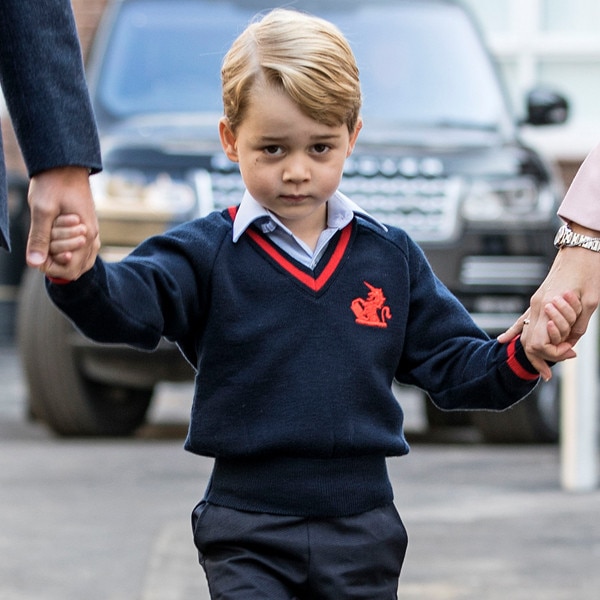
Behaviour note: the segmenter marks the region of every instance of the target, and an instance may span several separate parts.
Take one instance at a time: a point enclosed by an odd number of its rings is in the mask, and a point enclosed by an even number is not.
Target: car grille
[[[456,236],[460,182],[457,178],[389,177],[378,175],[370,177],[356,175],[344,177],[340,190],[370,214],[385,224],[403,228],[418,242],[448,241]]]
[[[547,274],[548,266],[545,257],[525,256],[466,256],[461,265],[460,276],[461,283],[470,286],[522,286],[537,287]]]
[[[391,177],[378,174],[367,176],[346,173],[339,189],[371,215],[385,224],[403,228],[418,242],[441,242],[455,239],[457,235],[458,207],[461,185],[460,179],[451,177],[409,177],[399,176]],[[200,199],[200,206],[202,215],[213,209],[221,210],[241,200],[244,187],[239,171],[230,169],[196,172],[196,185]]]
[[[231,173],[212,173],[211,176],[214,207],[219,210],[240,202],[245,189],[242,179],[238,171]]]

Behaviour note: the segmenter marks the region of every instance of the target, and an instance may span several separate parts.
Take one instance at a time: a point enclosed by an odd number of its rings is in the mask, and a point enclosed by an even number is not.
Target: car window
[[[350,16],[341,15],[338,22],[352,42],[361,73],[364,98],[364,114],[388,122],[392,121],[417,124],[450,125],[458,124],[477,127],[494,126],[502,116],[503,102],[493,70],[472,27],[462,12],[451,6],[410,4],[398,8],[366,6]]]
[[[179,2],[170,0],[166,2],[137,2],[124,4],[106,50],[97,95],[102,108],[118,118],[135,114],[180,111],[221,112],[220,77],[221,61],[231,42],[239,32],[240,15],[216,3],[209,12],[203,3]]]
[[[338,25],[348,38],[355,52],[361,73],[364,98],[363,114],[373,128],[379,122],[454,127],[496,128],[506,117],[506,107],[491,63],[481,48],[477,35],[462,11],[451,5],[408,3],[395,6],[366,2],[352,9],[349,5],[342,10],[326,11],[327,3],[322,4],[321,14]],[[256,12],[224,2],[203,3],[172,0],[159,2],[151,1],[124,3],[107,48],[97,94],[102,110],[119,119],[136,114],[181,111],[221,113],[220,67],[223,56],[234,39]]]

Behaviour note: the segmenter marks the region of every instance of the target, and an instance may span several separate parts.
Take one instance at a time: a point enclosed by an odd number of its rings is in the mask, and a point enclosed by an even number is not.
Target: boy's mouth
[[[299,203],[307,199],[309,197],[306,195],[281,195],[280,198],[285,201],[287,202],[294,203]]]

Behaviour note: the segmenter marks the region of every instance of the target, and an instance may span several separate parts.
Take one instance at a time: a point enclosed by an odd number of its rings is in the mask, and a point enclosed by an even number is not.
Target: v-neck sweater
[[[335,235],[314,271],[295,261],[257,229],[251,226],[235,244],[232,240],[232,209],[189,222],[144,242],[120,263],[107,264],[98,258],[94,267],[78,280],[63,286],[48,282],[49,295],[85,335],[99,342],[124,343],[150,351],[164,337],[176,342],[197,373],[186,450],[217,459],[205,498],[214,503],[242,510],[309,516],[340,516],[362,512],[392,502],[393,493],[386,469],[386,457],[404,455],[410,450],[403,433],[403,412],[391,389],[393,379],[424,389],[441,409],[506,409],[532,390],[539,377],[527,359],[518,338],[503,346],[477,327],[465,309],[433,273],[422,251],[403,230],[390,227],[386,232],[359,217]]]

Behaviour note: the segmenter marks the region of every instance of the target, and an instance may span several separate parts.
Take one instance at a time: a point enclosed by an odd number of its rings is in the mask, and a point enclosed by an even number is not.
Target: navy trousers
[[[195,508],[192,515],[194,539],[207,579],[212,600],[397,600],[398,581],[408,542],[405,528],[394,506],[390,505],[360,514],[347,517],[320,519],[245,512],[218,506],[202,501]]]

